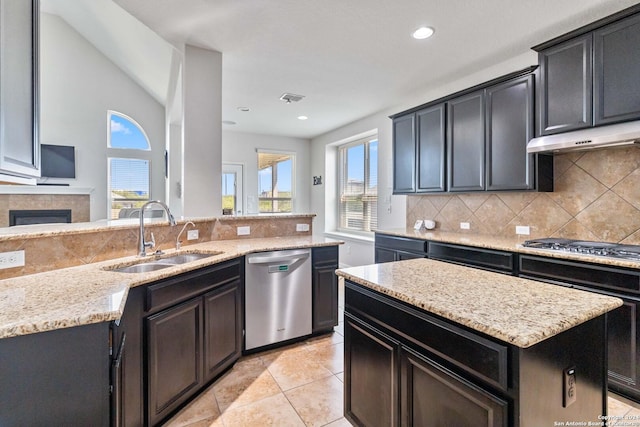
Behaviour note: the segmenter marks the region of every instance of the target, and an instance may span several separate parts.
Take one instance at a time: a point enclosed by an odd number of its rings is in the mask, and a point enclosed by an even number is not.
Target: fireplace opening
[[[53,223],[71,223],[71,209],[64,209],[60,210],[9,210],[9,226],[40,224]]]

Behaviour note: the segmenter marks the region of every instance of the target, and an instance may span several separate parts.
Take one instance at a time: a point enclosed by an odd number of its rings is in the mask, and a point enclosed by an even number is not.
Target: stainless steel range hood
[[[592,128],[548,136],[543,136],[531,139],[527,146],[527,153],[562,152],[593,149],[635,144],[640,143],[640,120],[636,121]]]

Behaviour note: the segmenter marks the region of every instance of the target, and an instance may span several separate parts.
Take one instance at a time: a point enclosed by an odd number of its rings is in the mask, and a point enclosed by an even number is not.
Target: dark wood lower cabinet
[[[0,339],[0,427],[48,426],[82,427],[86,426],[105,427],[110,426],[109,393],[109,368],[111,360],[109,353],[109,321],[87,325]]]
[[[204,295],[204,368],[205,382],[214,378],[239,358],[242,350],[242,297],[240,281],[237,280],[231,283]]]
[[[148,405],[149,423],[153,425],[168,415],[190,396],[191,392],[200,387],[202,376],[202,298],[196,298],[179,305],[162,311],[152,316],[147,319],[148,355]]]
[[[337,277],[334,272],[338,267],[338,246],[329,246],[327,247],[312,248],[312,329],[313,333],[317,333],[330,330],[338,324],[338,290]]]
[[[506,427],[508,419],[508,402],[482,389],[435,362],[403,347],[401,351],[400,362],[401,367],[400,382],[401,410],[402,415],[401,426],[405,427],[418,426],[492,427]]]
[[[345,388],[345,417],[356,425],[376,427],[393,427],[398,425],[398,361],[399,343],[389,337],[345,313],[345,373],[346,377]]]

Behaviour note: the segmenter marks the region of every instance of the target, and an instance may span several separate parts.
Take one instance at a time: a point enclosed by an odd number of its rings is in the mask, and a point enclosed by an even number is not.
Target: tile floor
[[[338,427],[351,425],[343,417],[343,335],[337,331],[293,345],[244,357],[194,401],[168,422],[166,426],[175,427],[188,426],[192,427],[281,426],[323,426]]]

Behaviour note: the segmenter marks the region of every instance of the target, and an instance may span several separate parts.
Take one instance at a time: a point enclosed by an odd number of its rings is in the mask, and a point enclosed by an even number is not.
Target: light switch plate
[[[460,229],[469,230],[470,228],[470,223],[466,222],[461,222],[460,225]]]
[[[187,240],[195,240],[199,238],[199,230],[195,229],[191,230],[188,230],[187,233]]]
[[[237,227],[237,234],[238,236],[245,235],[250,235],[250,226],[239,226],[241,227]]]
[[[296,231],[299,232],[305,232],[309,231],[309,224],[296,224]]]
[[[519,235],[530,235],[530,227],[528,226],[516,226],[515,229],[516,234]]]
[[[0,269],[5,269],[24,266],[25,264],[25,259],[24,250],[20,250],[18,251],[6,252],[0,253]]]

